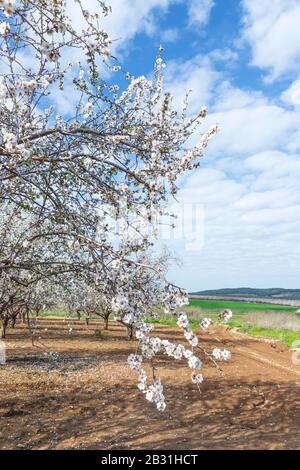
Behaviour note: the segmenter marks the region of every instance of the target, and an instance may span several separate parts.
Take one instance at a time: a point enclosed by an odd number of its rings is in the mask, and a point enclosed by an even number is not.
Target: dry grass
[[[184,310],[188,313],[189,317],[190,317],[194,319],[199,321],[205,316],[205,312],[202,308],[192,307],[188,307]]]
[[[245,315],[246,322],[252,325],[264,328],[276,329],[294,331],[300,331],[300,317],[293,314],[277,312],[278,313],[264,312],[253,312]]]

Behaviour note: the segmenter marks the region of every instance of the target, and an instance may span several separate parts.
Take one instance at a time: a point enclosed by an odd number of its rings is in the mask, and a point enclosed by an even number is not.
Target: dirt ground
[[[32,346],[28,331],[22,324],[9,330],[6,339],[7,363],[0,366],[0,449],[174,449],[182,450],[211,449],[300,449],[300,366],[293,365],[290,351],[284,349],[280,344],[252,338],[224,327],[215,327],[208,333],[198,332],[203,346],[221,346],[231,350],[233,359],[228,363],[223,364],[223,376],[208,362],[203,370],[205,381],[201,388],[201,396],[190,380],[190,371],[182,360],[175,363],[163,357],[159,361],[158,374],[164,381],[167,406],[165,413],[158,412],[152,404],[146,401],[136,387],[136,375],[126,365],[127,354],[135,350],[135,343],[126,340],[124,328],[112,322],[103,340],[94,331],[102,328],[101,322],[93,321],[88,327],[82,322],[73,322],[72,328],[62,319],[44,318],[38,320],[38,336],[47,350],[60,353],[57,359],[46,356],[43,350]],[[181,333],[175,328],[157,325],[156,332],[162,337],[182,341]]]

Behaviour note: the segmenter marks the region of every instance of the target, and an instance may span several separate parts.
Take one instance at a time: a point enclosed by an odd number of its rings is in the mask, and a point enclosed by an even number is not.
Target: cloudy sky
[[[218,123],[222,130],[209,145],[200,170],[184,179],[178,197],[180,210],[184,215],[183,238],[177,234],[169,244],[178,253],[184,264],[170,270],[171,279],[192,290],[238,286],[299,288],[300,246],[299,240],[300,220],[300,1],[294,0],[110,0],[113,12],[105,22],[105,27],[116,41],[114,46],[118,57],[127,69],[137,75],[150,74],[159,44],[164,45],[167,85],[174,94],[176,102],[180,103],[186,89],[192,88],[191,112],[195,112],[203,105],[207,106],[209,115],[203,127],[204,132],[212,123]]]

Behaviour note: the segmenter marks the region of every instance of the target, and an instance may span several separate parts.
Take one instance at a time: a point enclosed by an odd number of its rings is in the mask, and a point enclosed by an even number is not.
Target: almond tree
[[[1,216],[0,239],[0,253],[2,266],[0,280],[0,320],[3,324],[3,336],[8,325],[14,326],[17,317],[21,312],[24,320],[26,314],[33,310],[37,311],[50,300],[50,293],[53,299],[53,289],[57,289],[57,279],[63,275],[81,273],[89,264],[88,258],[81,255],[80,258],[74,250],[70,250],[66,241],[61,235],[64,230],[62,225],[55,225],[41,217],[37,217],[34,213],[28,212],[13,204],[0,204]]]
[[[195,116],[188,117],[188,94],[179,113],[174,108],[171,94],[163,88],[163,60],[159,51],[152,78],[136,77],[122,71],[110,51],[111,40],[101,28],[101,15],[109,14],[109,8],[99,0],[99,13],[88,13],[86,0],[74,0],[67,3],[63,0],[2,0],[0,18],[0,203],[11,203],[41,221],[39,240],[47,240],[52,254],[64,244],[71,250],[84,252],[90,265],[83,268],[92,271],[98,280],[109,286],[115,311],[128,319],[128,324],[135,329],[141,348],[141,355],[132,356],[129,364],[139,371],[143,357],[153,363],[154,357],[163,347],[165,353],[175,358],[183,356],[157,340],[155,345],[147,333],[149,329],[144,320],[155,304],[164,303],[167,310],[173,312],[187,302],[186,291],[168,283],[158,267],[141,258],[155,243],[157,217],[165,214],[168,201],[177,191],[176,182],[183,174],[196,168],[208,141],[217,132],[217,126],[201,135],[196,146],[190,149],[190,138],[198,128],[206,114],[206,108],[201,108]],[[160,410],[165,406],[160,380],[146,386],[144,370],[140,386],[149,400],[155,402]],[[6,258],[0,258],[0,276],[11,278],[20,262],[14,258],[7,266]],[[48,256],[47,266],[51,275],[67,267],[62,257],[58,262]],[[163,294],[158,298],[144,282],[152,276],[156,276]],[[36,273],[38,255],[32,250],[30,260],[26,265],[26,274]],[[80,31],[76,29],[67,13],[70,5],[81,19]],[[201,363],[192,352],[187,352],[189,366],[194,370],[200,369]],[[103,80],[104,70],[127,83],[121,90],[111,76],[108,81]],[[187,340],[195,341],[186,329]],[[47,223],[51,226],[47,233],[43,229]],[[118,268],[119,278],[114,277]]]

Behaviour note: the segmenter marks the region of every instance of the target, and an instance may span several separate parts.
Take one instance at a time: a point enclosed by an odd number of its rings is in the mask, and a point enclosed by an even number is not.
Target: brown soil
[[[146,401],[136,387],[136,376],[126,365],[127,354],[135,350],[135,343],[126,340],[124,329],[112,322],[104,339],[97,337],[94,332],[102,326],[100,322],[93,321],[88,327],[79,321],[73,322],[73,329],[70,334],[68,324],[62,319],[38,319],[37,335],[48,350],[56,351],[61,354],[57,360],[45,356],[43,350],[32,346],[29,334],[24,326],[20,325],[8,332],[6,343],[8,362],[0,367],[0,449],[188,449],[300,449],[300,366],[293,365],[290,351],[286,350],[279,344],[252,338],[224,327],[215,327],[208,333],[199,333],[203,347],[221,346],[232,350],[232,361],[223,365],[223,376],[210,364],[204,367],[205,382],[201,387],[201,396],[190,380],[190,372],[183,361],[175,363],[161,357],[158,366],[158,375],[164,380],[167,405],[165,413],[158,412],[152,404]],[[157,325],[156,330],[163,337],[181,340],[179,329]]]

